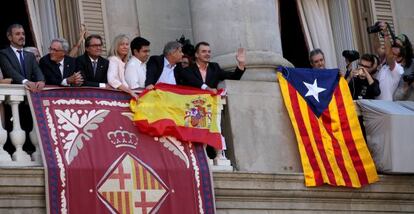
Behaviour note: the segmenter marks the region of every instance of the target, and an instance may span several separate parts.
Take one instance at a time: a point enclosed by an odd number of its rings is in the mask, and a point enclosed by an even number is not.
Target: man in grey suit
[[[27,89],[31,91],[36,92],[42,90],[45,84],[44,81],[44,77],[37,63],[35,56],[31,53],[23,50],[23,46],[25,45],[25,32],[22,25],[18,24],[12,24],[7,30],[7,37],[10,42],[10,47],[0,50],[0,66],[5,78],[12,78],[12,84],[24,84]]]

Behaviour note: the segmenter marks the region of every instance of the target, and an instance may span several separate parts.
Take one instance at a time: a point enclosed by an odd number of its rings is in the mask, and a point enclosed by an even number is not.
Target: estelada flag
[[[363,136],[353,101],[346,80],[339,76],[339,69],[329,69],[323,70],[319,69],[289,68],[278,68],[283,71],[278,73],[278,78],[285,105],[292,123],[298,144],[302,164],[304,173],[306,186],[318,186],[325,183],[335,186],[360,187],[363,185],[378,181],[377,171]]]
[[[156,85],[153,90],[147,90],[140,94],[138,101],[131,100],[131,109],[134,114],[133,121],[140,131],[153,136],[173,136],[180,140],[204,143],[208,144],[218,149],[222,149],[222,140],[220,123],[221,119],[221,90],[216,94],[210,91],[190,87],[170,85],[161,83]]]

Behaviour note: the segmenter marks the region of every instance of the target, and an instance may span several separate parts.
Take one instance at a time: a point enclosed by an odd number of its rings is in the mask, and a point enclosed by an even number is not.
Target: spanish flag
[[[140,94],[138,101],[131,100],[131,109],[134,114],[133,120],[135,124],[141,132],[154,136],[173,136],[180,140],[204,143],[208,144],[218,149],[222,149],[222,139],[220,126],[221,116],[221,90],[216,94],[210,91],[190,87],[170,85],[161,83],[156,85],[153,90],[147,90]]]
[[[377,171],[363,136],[358,119],[353,101],[346,80],[339,76],[339,69],[333,69],[322,70],[318,69],[307,69],[281,68],[282,72],[278,72],[278,78],[285,105],[292,123],[297,140],[304,173],[306,186],[319,186],[325,183],[335,186],[358,187],[378,181]]]

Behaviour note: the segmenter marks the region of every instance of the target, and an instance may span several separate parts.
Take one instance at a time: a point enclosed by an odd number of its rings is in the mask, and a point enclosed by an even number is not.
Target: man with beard
[[[0,51],[0,66],[5,78],[12,78],[12,84],[24,84],[27,89],[35,92],[41,90],[45,85],[44,81],[44,77],[37,63],[35,56],[31,53],[23,50],[23,46],[25,45],[25,32],[22,25],[18,24],[12,24],[7,30],[7,37],[10,42],[10,46]]]
[[[209,43],[205,42],[201,42],[196,45],[195,50],[195,63],[192,65],[184,69],[182,73],[183,85],[193,86],[194,87],[211,90],[215,91],[220,81],[227,79],[236,80],[240,80],[245,70],[245,64],[246,54],[245,49],[239,48],[236,55],[237,65],[235,72],[225,71],[220,68],[219,64],[214,62],[210,62],[211,55],[211,51]]]
[[[369,54],[365,54],[361,56],[357,69],[352,70],[348,78],[349,86],[352,96],[354,100],[361,99],[375,99],[375,97],[379,96],[381,92],[379,85],[379,81],[372,76],[377,71],[376,67],[377,67],[375,59],[373,55]]]

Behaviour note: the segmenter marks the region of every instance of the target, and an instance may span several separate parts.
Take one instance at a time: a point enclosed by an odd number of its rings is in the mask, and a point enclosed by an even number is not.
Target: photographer
[[[412,45],[408,38],[405,34],[400,34],[396,39],[393,48],[393,52],[398,56],[397,60],[401,65],[404,69],[404,73],[402,78],[396,91],[394,94],[394,100],[409,100],[414,101],[414,71],[413,54]]]
[[[396,61],[397,56],[393,53],[391,36],[394,37],[394,35],[388,23],[384,22],[378,22],[373,26],[368,28],[368,33],[378,33],[378,30],[383,37],[384,41],[383,48],[377,48],[378,54],[380,57],[381,61],[385,61],[385,64],[382,66],[377,75],[381,92],[379,96],[375,99],[393,101],[393,95],[397,88],[402,74],[404,73],[403,67]],[[378,36],[374,36],[375,44],[380,44]]]
[[[350,91],[354,100],[361,99],[373,99],[381,94],[379,85],[379,81],[372,76],[376,71],[376,62],[374,56],[370,54],[365,54],[361,56],[361,57],[357,68],[352,70],[347,78],[348,83],[349,85]]]
[[[351,71],[352,71],[352,63],[360,58],[359,52],[355,50],[344,50],[342,53],[342,55],[345,59],[346,67],[345,76],[344,76],[347,80],[349,76]]]

